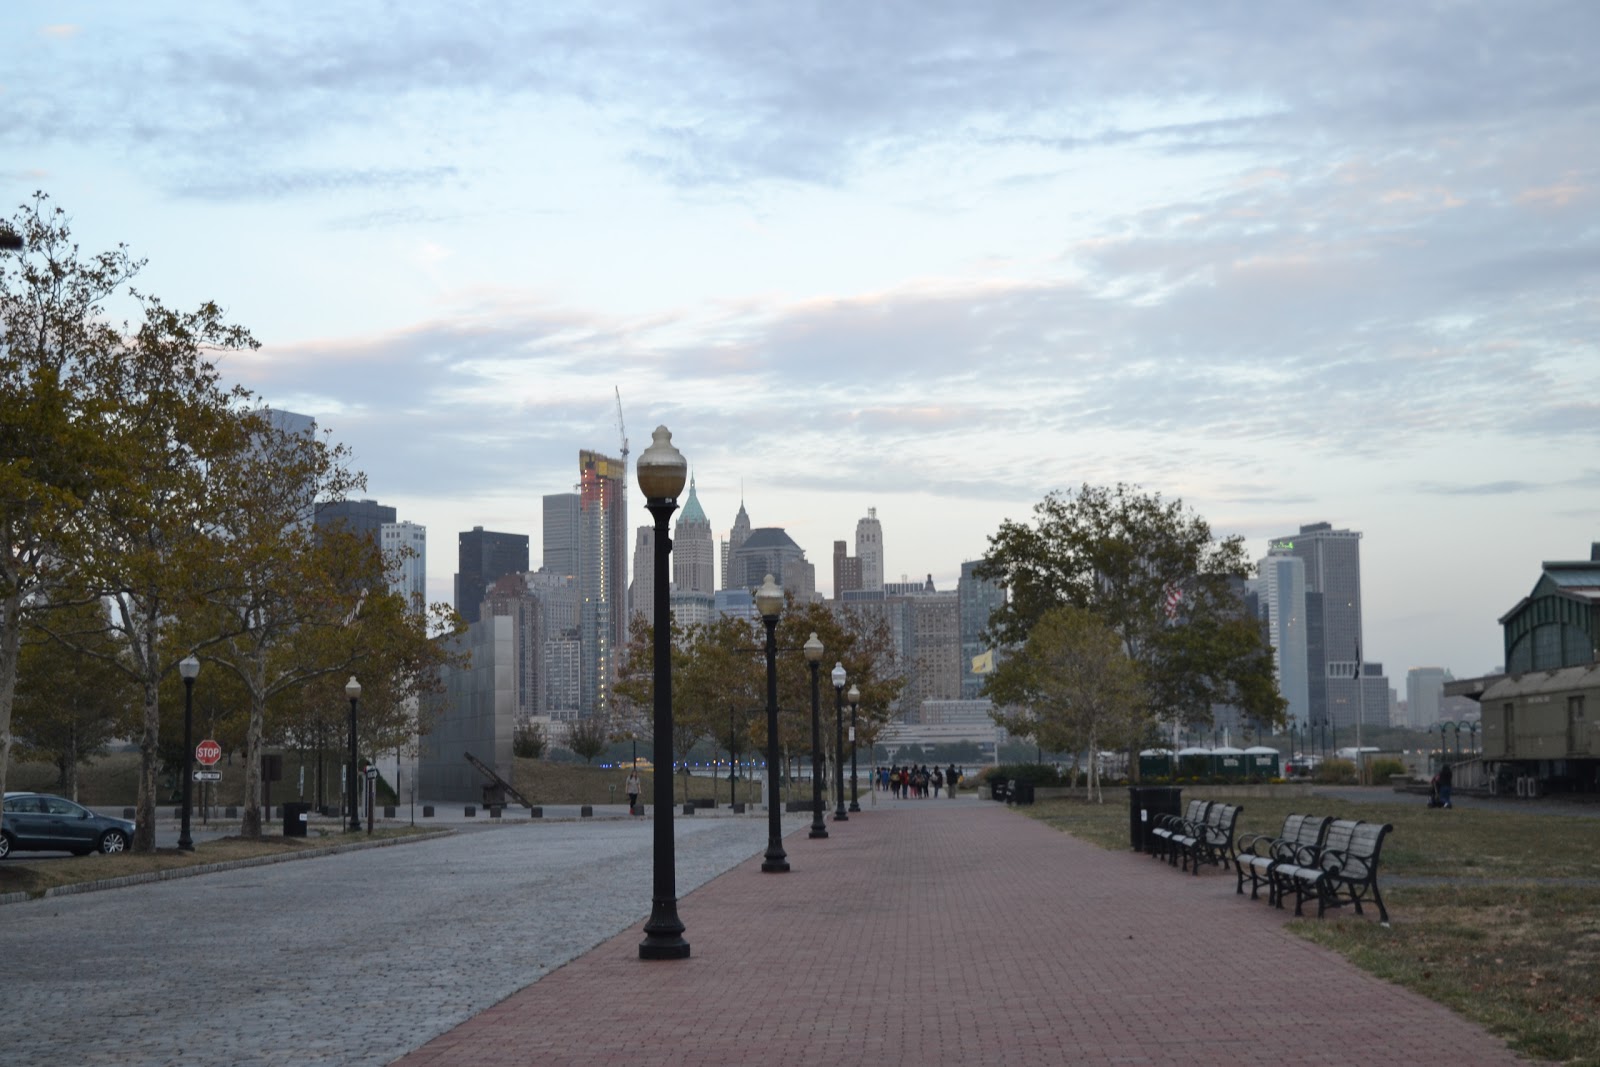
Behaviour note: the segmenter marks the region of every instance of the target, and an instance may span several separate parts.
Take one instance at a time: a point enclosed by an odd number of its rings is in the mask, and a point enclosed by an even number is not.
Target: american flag
[[[1164,594],[1164,608],[1166,616],[1169,620],[1176,620],[1182,597],[1182,590],[1177,584],[1169,584],[1166,588]]]

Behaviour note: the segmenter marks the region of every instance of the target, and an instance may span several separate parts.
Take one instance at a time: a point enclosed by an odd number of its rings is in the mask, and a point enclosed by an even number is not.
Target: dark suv
[[[100,815],[70,800],[49,794],[9,792],[4,795],[3,818],[0,822],[0,860],[16,851],[67,851],[77,855],[85,855],[97,850],[104,853],[120,853],[127,849],[132,839],[135,825],[130,821]]]

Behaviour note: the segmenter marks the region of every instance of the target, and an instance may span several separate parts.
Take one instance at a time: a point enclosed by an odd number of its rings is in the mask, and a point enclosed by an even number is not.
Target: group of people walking
[[[943,789],[949,789],[951,796],[962,776],[960,769],[953,764],[946,769],[935,766],[931,771],[924,765],[910,765],[879,768],[877,778],[877,788],[890,793],[896,798],[925,798],[930,795],[938,797]]]

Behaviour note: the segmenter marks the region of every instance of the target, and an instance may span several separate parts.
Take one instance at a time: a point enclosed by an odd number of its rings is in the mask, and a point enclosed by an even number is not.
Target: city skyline
[[[927,5],[818,10],[714,2],[559,9],[353,3],[282,14],[239,3],[68,6],[19,0],[0,9],[0,31],[15,46],[0,84],[0,187],[7,214],[41,188],[65,211],[86,254],[124,243],[148,263],[136,286],[180,310],[213,300],[263,346],[221,358],[220,371],[273,406],[308,414],[351,449],[371,496],[434,534],[428,599],[449,602],[448,539],[476,526],[540,536],[540,495],[573,493],[572,449],[638,456],[658,423],[671,428],[719,539],[743,502],[756,526],[784,528],[830,587],[830,550],[874,507],[884,530],[884,581],[931,576],[946,591],[1005,519],[1024,521],[1047,492],[1126,482],[1183,502],[1261,559],[1273,537],[1316,521],[1362,532],[1363,655],[1398,680],[1414,665],[1481,675],[1502,661],[1500,617],[1530,591],[1545,560],[1583,559],[1600,535],[1600,235],[1600,105],[1593,88],[1600,9],[1581,0],[1412,6]]]

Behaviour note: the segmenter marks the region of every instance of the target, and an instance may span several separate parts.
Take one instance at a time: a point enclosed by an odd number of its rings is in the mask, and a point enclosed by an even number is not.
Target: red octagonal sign
[[[198,762],[206,766],[215,765],[220,759],[223,753],[220,746],[215,740],[205,739],[198,744],[195,751],[195,757]]]

